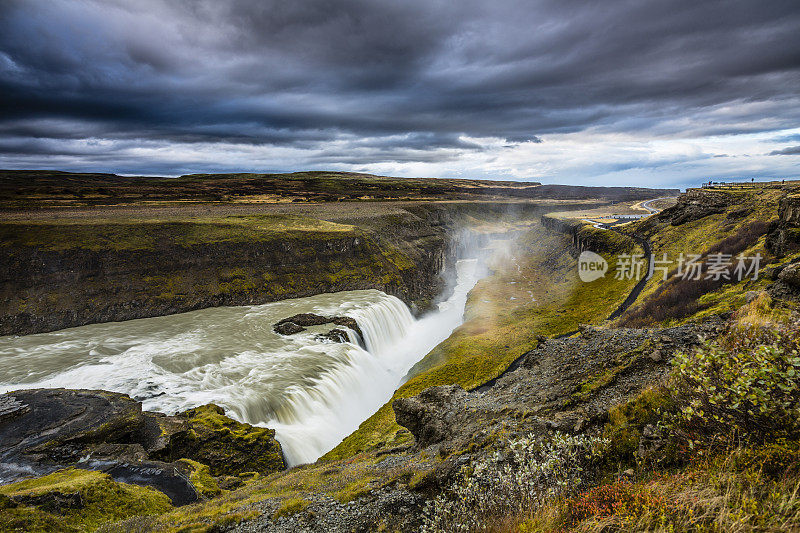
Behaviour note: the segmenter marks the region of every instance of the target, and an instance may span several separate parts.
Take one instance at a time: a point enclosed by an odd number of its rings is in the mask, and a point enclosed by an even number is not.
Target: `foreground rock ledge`
[[[187,504],[226,488],[238,486],[249,473],[268,474],[285,468],[281,447],[274,437],[274,430],[242,424],[225,416],[221,407],[210,404],[173,416],[143,411],[140,403],[123,394],[97,390],[33,389],[0,394],[0,482],[6,483],[29,477],[45,475],[69,467],[108,473],[114,480],[155,488],[168,496],[174,505]],[[199,476],[201,472],[213,476],[209,487],[208,475]]]

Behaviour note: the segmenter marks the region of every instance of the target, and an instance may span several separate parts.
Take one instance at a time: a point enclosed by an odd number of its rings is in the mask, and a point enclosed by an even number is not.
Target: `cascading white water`
[[[368,352],[377,355],[382,355],[393,348],[396,343],[405,335],[415,320],[406,305],[396,297],[388,297],[379,305],[347,310],[347,315],[355,319],[364,334],[364,339]]]
[[[457,283],[451,298],[439,305],[439,310],[416,321],[401,300],[375,290],[332,293],[256,306],[214,308],[174,315],[114,323],[90,325],[49,333],[16,337],[0,337],[0,391],[42,387],[103,389],[126,393],[143,402],[144,409],[173,413],[210,402],[222,406],[228,415],[243,422],[274,428],[290,465],[313,461],[357,428],[359,424],[389,400],[409,368],[460,325],[467,295],[479,277],[474,260],[459,261]],[[349,343],[326,343],[316,336],[332,326],[318,326],[288,337],[274,333],[271,325],[283,318],[302,312],[354,317],[363,333],[366,350],[360,347],[351,331]]]

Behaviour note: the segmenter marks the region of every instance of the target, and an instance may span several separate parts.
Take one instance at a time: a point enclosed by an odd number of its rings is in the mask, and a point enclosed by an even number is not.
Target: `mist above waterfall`
[[[467,294],[482,273],[478,259],[460,260],[450,275],[454,282],[448,298],[438,304],[438,309],[417,320],[400,299],[375,290],[341,292],[254,306],[213,308],[181,314],[115,323],[96,324],[42,334],[0,338],[0,356],[5,364],[0,372],[0,391],[45,387],[103,389],[126,393],[143,402],[144,409],[173,413],[207,403],[219,404],[234,419],[275,429],[289,464],[313,461],[334,446],[389,399],[411,366],[445,338],[461,323]],[[365,350],[351,333],[351,343],[332,343],[317,338],[327,327],[320,326],[292,336],[281,336],[272,331],[273,322],[303,312],[354,317],[363,333]]]

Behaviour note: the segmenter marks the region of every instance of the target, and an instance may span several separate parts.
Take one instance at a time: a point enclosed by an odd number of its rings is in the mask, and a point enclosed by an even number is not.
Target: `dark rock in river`
[[[326,333],[321,334],[316,337],[319,340],[337,343],[342,343],[349,342],[349,338],[347,332],[341,329],[335,328]]]
[[[53,389],[33,389],[0,395],[0,481],[7,482],[71,467],[100,471],[111,475],[114,480],[152,487],[166,494],[176,506],[196,501],[198,494],[185,465],[177,460],[185,458],[208,466],[214,476],[231,475],[254,471],[266,474],[285,468],[280,445],[274,438],[274,430],[259,428],[237,422],[225,416],[221,408],[213,405],[203,406],[175,416],[142,411],[141,404],[126,395],[104,391]]]
[[[306,330],[306,328],[295,323],[290,321],[286,321],[275,324],[273,328],[276,333],[283,335],[291,335],[302,332]]]
[[[349,328],[357,333],[363,339],[363,333],[355,319],[344,316],[338,316],[328,317],[311,313],[302,313],[281,320],[272,326],[276,333],[283,335],[290,335],[304,331],[310,326],[315,326],[329,324],[333,324]]]

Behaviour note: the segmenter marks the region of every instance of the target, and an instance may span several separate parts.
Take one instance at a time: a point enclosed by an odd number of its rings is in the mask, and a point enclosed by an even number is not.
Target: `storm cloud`
[[[771,151],[769,155],[800,155],[800,146],[789,147],[784,149]]]
[[[790,135],[800,124],[800,9],[798,1],[564,1],[555,0],[482,2],[327,0],[312,1],[6,0],[0,4],[0,162],[5,167],[47,167],[172,174],[197,170],[288,170],[324,168],[465,174],[487,177],[548,177],[547,165],[538,165],[551,140],[627,138],[649,142],[761,134],[759,154],[764,154],[763,139]],[[635,168],[642,155],[608,163],[609,168]],[[577,172],[550,173],[552,178],[581,179]],[[797,175],[797,167],[783,167],[776,171]],[[737,173],[739,167],[727,166],[720,174]],[[526,154],[534,161],[527,165],[518,158]],[[696,161],[715,159],[705,151]]]

